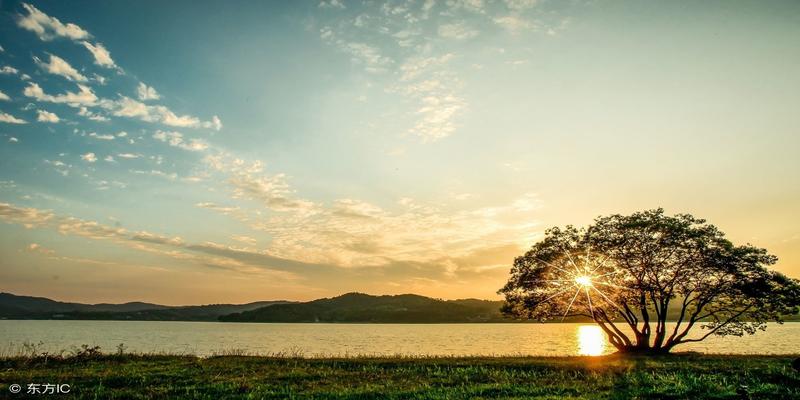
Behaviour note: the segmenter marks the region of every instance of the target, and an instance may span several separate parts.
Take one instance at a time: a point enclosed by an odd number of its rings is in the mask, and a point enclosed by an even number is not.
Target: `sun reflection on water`
[[[601,328],[597,326],[586,325],[582,325],[577,328],[578,350],[578,354],[581,355],[595,356],[603,354],[606,344],[606,338]]]

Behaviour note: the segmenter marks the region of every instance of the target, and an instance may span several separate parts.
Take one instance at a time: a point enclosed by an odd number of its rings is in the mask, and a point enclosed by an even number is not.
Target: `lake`
[[[0,320],[0,354],[15,353],[25,342],[42,344],[41,349],[49,351],[70,350],[82,344],[97,345],[107,352],[113,352],[121,342],[131,352],[187,353],[206,356],[222,351],[235,349],[257,354],[282,353],[301,354],[307,356],[330,355],[539,355],[543,356],[598,355],[614,352],[601,330],[595,325],[572,323],[538,324],[315,324],[186,322],[114,321]],[[768,329],[753,336],[720,338],[712,337],[703,342],[677,346],[676,351],[697,351],[707,353],[759,354],[796,354],[800,348],[800,322],[782,324],[770,324]]]

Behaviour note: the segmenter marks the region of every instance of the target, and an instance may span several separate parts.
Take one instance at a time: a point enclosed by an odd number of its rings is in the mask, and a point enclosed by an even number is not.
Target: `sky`
[[[428,0],[377,1],[199,2],[74,1],[0,2],[0,291],[80,302],[148,301],[166,304],[236,303],[274,299],[307,300],[355,291],[377,294],[415,293],[432,297],[497,299],[512,262],[553,226],[588,225],[598,216],[664,207],[667,213],[690,213],[716,224],[732,241],[766,248],[781,259],[773,268],[797,278],[800,272],[800,1]]]

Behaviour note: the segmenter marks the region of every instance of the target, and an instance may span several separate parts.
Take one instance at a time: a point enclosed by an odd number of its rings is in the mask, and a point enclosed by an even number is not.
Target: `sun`
[[[628,288],[615,284],[615,278],[622,272],[609,262],[610,257],[593,257],[591,250],[587,248],[585,255],[581,254],[574,254],[565,248],[564,257],[555,262],[538,260],[551,269],[552,279],[542,279],[548,283],[548,290],[554,290],[541,302],[546,302],[557,297],[564,297],[569,300],[561,320],[566,318],[579,296],[586,296],[586,305],[590,313],[594,316],[594,304],[605,303],[621,311],[621,307],[604,292],[611,288],[623,290]]]
[[[588,275],[581,275],[575,277],[574,280],[576,284],[585,287],[589,287],[593,286],[592,282],[592,278]]]

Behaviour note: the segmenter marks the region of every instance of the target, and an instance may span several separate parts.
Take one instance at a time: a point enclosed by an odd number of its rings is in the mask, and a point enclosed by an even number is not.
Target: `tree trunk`
[[[616,346],[618,351],[616,352],[619,354],[646,355],[662,355],[667,354],[671,351],[671,347],[661,347],[643,346],[633,345],[631,346]]]

